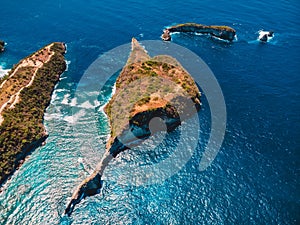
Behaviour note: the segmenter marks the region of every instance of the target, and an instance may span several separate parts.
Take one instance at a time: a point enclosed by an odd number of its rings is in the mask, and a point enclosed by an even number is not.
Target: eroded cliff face
[[[200,24],[192,23],[186,23],[184,24],[180,24],[166,28],[161,36],[163,40],[168,41],[172,40],[171,39],[171,33],[178,32],[187,32],[196,33],[209,34],[218,38],[229,41],[233,41],[235,37],[236,33],[236,32],[233,28],[226,26],[221,26],[211,25],[209,26]]]
[[[58,81],[60,76],[66,68],[65,58],[64,60],[65,47],[63,43],[56,42],[48,45],[22,60],[11,69],[8,75],[1,80],[0,85],[0,176],[0,185],[7,179],[22,162],[26,156],[35,148],[41,145],[48,136],[43,124],[43,118],[45,109],[49,105],[54,87]]]
[[[152,58],[148,55],[144,48],[138,43],[136,39],[132,39],[132,50],[127,62],[116,81],[116,91],[105,108],[105,112],[108,116],[111,130],[110,137],[107,143],[107,150],[94,172],[77,187],[65,211],[66,215],[71,215],[75,205],[79,203],[82,198],[98,193],[102,185],[99,179],[102,175],[107,164],[122,151],[132,148],[140,144],[154,133],[165,129],[170,132],[180,125],[182,121],[192,116],[195,111],[190,108],[200,110],[200,98],[201,94],[192,78],[180,64],[177,60],[169,56],[156,56]],[[160,118],[164,125],[157,124],[151,127],[151,121],[155,118]]]

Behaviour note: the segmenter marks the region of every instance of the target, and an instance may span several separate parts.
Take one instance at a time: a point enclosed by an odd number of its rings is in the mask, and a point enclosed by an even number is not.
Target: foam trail
[[[69,66],[71,63],[71,61],[65,60],[66,64],[66,70],[64,71],[68,71]]]

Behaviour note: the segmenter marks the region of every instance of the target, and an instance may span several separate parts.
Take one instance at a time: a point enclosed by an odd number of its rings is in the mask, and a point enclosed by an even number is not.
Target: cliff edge
[[[106,151],[102,159],[96,167],[93,173],[79,184],[75,190],[65,210],[65,214],[70,216],[74,209],[75,205],[79,203],[83,198],[97,194],[100,190],[102,186],[101,176],[109,162],[121,152],[127,149],[130,149],[140,144],[154,133],[165,129],[170,132],[180,125],[182,121],[193,115],[195,111],[200,109],[200,92],[192,78],[176,59],[166,55],[161,55],[151,58],[143,47],[133,37],[132,42],[132,49],[126,65],[123,68],[116,81],[116,91],[107,105],[104,110],[108,117],[111,130],[110,137],[107,143]],[[165,125],[165,127],[158,123],[154,126],[150,126],[152,119],[159,117]]]
[[[60,76],[66,69],[66,64],[64,59],[65,47],[63,43],[56,42],[48,45],[22,60],[12,68],[8,74],[0,80],[0,171],[0,186],[15,170],[22,162],[27,155],[35,148],[43,143],[48,136],[43,124],[43,118],[45,109],[49,105],[54,87],[58,81]]]

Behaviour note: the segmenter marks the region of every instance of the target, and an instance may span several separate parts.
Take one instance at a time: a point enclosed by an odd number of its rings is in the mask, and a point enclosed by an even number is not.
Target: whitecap
[[[61,118],[61,114],[57,113],[45,113],[44,115],[44,119],[47,121],[53,120],[57,120]]]
[[[80,108],[91,109],[96,107],[89,102],[90,101],[86,101],[79,106]]]
[[[112,89],[112,93],[111,96],[113,96],[115,94],[116,90],[116,83],[115,83]]]
[[[65,53],[66,55],[67,51],[68,48],[66,43],[64,43],[65,47]]]
[[[85,112],[84,110],[80,110],[80,111],[71,116],[66,116],[62,119],[65,121],[71,124],[73,124],[77,123],[77,122],[80,118],[84,117],[86,113]]]
[[[67,78],[68,77],[60,77],[59,79],[60,81]]]
[[[11,69],[4,69],[2,65],[0,65],[0,78],[4,77],[10,70]]]
[[[70,94],[66,94],[65,96],[64,94],[64,97],[61,103],[65,105],[68,105],[68,101],[69,103],[68,99],[70,96]]]
[[[77,104],[77,98],[76,97],[72,99],[70,103],[70,106],[76,106]]]
[[[65,71],[68,71],[69,66],[71,63],[71,61],[65,60],[66,64],[66,68]]]

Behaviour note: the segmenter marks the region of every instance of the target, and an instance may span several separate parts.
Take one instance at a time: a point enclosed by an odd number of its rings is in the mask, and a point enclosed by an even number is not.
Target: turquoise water
[[[0,55],[0,66],[7,69],[24,57],[46,44],[55,41],[64,41],[69,48],[65,58],[71,63],[56,88],[45,116],[45,124],[49,133],[47,144],[33,152],[20,169],[16,172],[0,195],[0,224],[298,224],[300,219],[299,166],[300,135],[299,124],[299,84],[300,39],[299,26],[299,3],[295,1],[251,1],[198,1],[192,0],[167,2],[153,0],[145,2],[133,1],[56,1],[47,2],[31,1],[25,2],[3,0],[1,4],[0,25],[0,38],[7,42],[6,51]],[[210,129],[210,110],[204,94],[203,107],[199,115],[201,127],[199,143],[191,159],[178,173],[159,184],[144,186],[125,185],[108,176],[104,178],[104,187],[99,195],[85,199],[75,210],[70,219],[62,215],[68,200],[75,186],[88,175],[89,167],[94,167],[103,154],[109,130],[107,120],[99,108],[109,99],[114,79],[102,90],[102,95],[91,109],[88,105],[81,107],[77,105],[92,97],[92,92],[82,96],[75,95],[76,88],[84,72],[97,57],[122,44],[128,43],[133,36],[140,40],[159,40],[163,26],[189,21],[207,24],[222,24],[234,27],[237,31],[237,41],[230,43],[221,42],[208,37],[177,34],[173,36],[173,42],[192,50],[207,63],[218,80],[223,92],[227,109],[227,128],[223,145],[213,164],[204,172],[198,171],[198,164],[208,138]],[[135,154],[130,151],[122,153],[110,166],[107,173],[123,179],[118,169],[125,165],[137,166],[166,157],[172,153],[172,143],[176,141],[177,133],[170,135],[155,154],[138,148]],[[260,29],[275,30],[275,37],[267,44],[257,43],[256,38]],[[97,126],[97,134],[92,130],[90,126]],[[92,111],[95,118],[86,116]],[[186,140],[188,150],[190,140]]]

